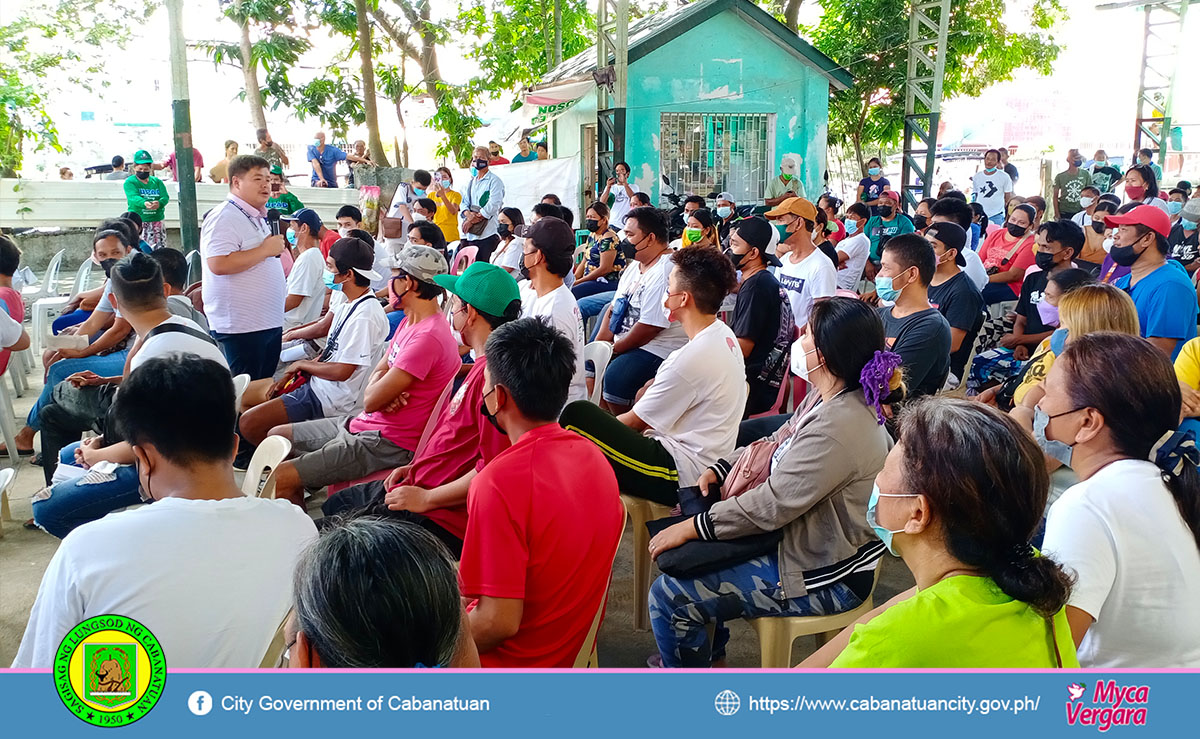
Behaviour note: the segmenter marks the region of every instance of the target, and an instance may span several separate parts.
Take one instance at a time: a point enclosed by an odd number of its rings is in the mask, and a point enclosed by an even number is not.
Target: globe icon
[[[724,690],[717,694],[714,703],[716,711],[723,716],[731,716],[737,713],[740,708],[740,698],[736,693],[730,690]]]

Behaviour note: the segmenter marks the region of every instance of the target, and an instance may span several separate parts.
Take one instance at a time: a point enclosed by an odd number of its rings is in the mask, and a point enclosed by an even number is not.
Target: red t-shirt
[[[414,450],[438,399],[461,365],[457,344],[444,314],[438,312],[414,324],[410,324],[408,316],[404,318],[397,328],[388,350],[387,358],[388,366],[402,370],[413,376],[416,381],[405,390],[409,395],[407,404],[392,412],[378,411],[368,413],[364,411],[349,422],[349,432],[379,431],[382,436],[404,449]]]
[[[327,229],[325,234],[321,237],[319,247],[323,255],[323,257],[328,258],[330,249],[333,244],[341,238],[339,232],[335,230],[331,230]]]
[[[481,414],[486,357],[479,357],[455,394],[443,410],[433,431],[420,455],[412,463],[408,477],[400,484],[417,486],[427,490],[454,481],[472,470],[488,463],[511,446],[507,436],[497,431]],[[466,535],[468,518],[467,505],[463,505],[427,511],[423,515],[461,539]]]
[[[1033,235],[1022,236],[1020,244],[1010,259],[1006,259],[1017,244],[1003,227],[990,232],[979,249],[979,256],[985,267],[997,267],[1003,272],[1017,267],[1021,276],[1016,280],[1008,283],[1014,294],[1014,298],[1019,297],[1025,273],[1031,265],[1035,263],[1035,243]]]
[[[1,287],[0,292],[0,297],[10,318],[19,323],[23,323],[25,310],[23,299],[19,291],[10,287]],[[11,350],[0,350],[0,377],[5,372],[11,357]]]
[[[836,219],[832,219],[828,225],[827,231],[828,237],[832,244],[836,246],[840,241],[844,239],[847,235],[845,228],[841,220]]]
[[[596,445],[552,423],[527,431],[514,445],[486,466],[472,482],[468,499],[469,520],[459,571],[460,589],[464,596],[523,599],[523,613],[518,633],[493,650],[480,655],[483,667],[546,668],[572,666],[607,592],[613,558],[624,524],[625,514],[611,467]]]

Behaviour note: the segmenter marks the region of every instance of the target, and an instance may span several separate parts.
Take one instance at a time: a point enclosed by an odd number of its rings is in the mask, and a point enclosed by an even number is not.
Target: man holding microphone
[[[271,196],[268,161],[256,155],[241,155],[229,161],[230,194],[226,201],[209,212],[203,223],[200,242],[203,270],[203,300],[212,335],[217,340],[234,376],[245,373],[255,380],[270,377],[279,363],[286,287],[282,264],[278,258],[286,247],[286,242],[268,223],[265,205]]]

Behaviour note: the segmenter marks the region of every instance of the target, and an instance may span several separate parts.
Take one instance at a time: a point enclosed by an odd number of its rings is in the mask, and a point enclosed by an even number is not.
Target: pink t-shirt
[[[353,433],[368,431],[379,431],[383,437],[405,449],[414,450],[431,415],[436,402],[461,365],[461,359],[447,319],[440,312],[413,325],[407,317],[401,321],[389,346],[387,358],[389,366],[410,373],[416,380],[408,389],[408,403],[392,413],[377,412],[363,413],[350,421],[349,430]]]

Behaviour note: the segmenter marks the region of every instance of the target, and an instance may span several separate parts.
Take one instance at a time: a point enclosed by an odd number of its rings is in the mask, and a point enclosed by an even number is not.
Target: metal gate
[[[662,113],[660,127],[661,134],[660,171],[676,194],[693,193],[707,198],[725,190],[732,194],[737,204],[761,202],[772,170],[769,164],[770,149],[773,143],[773,114],[736,114]]]

